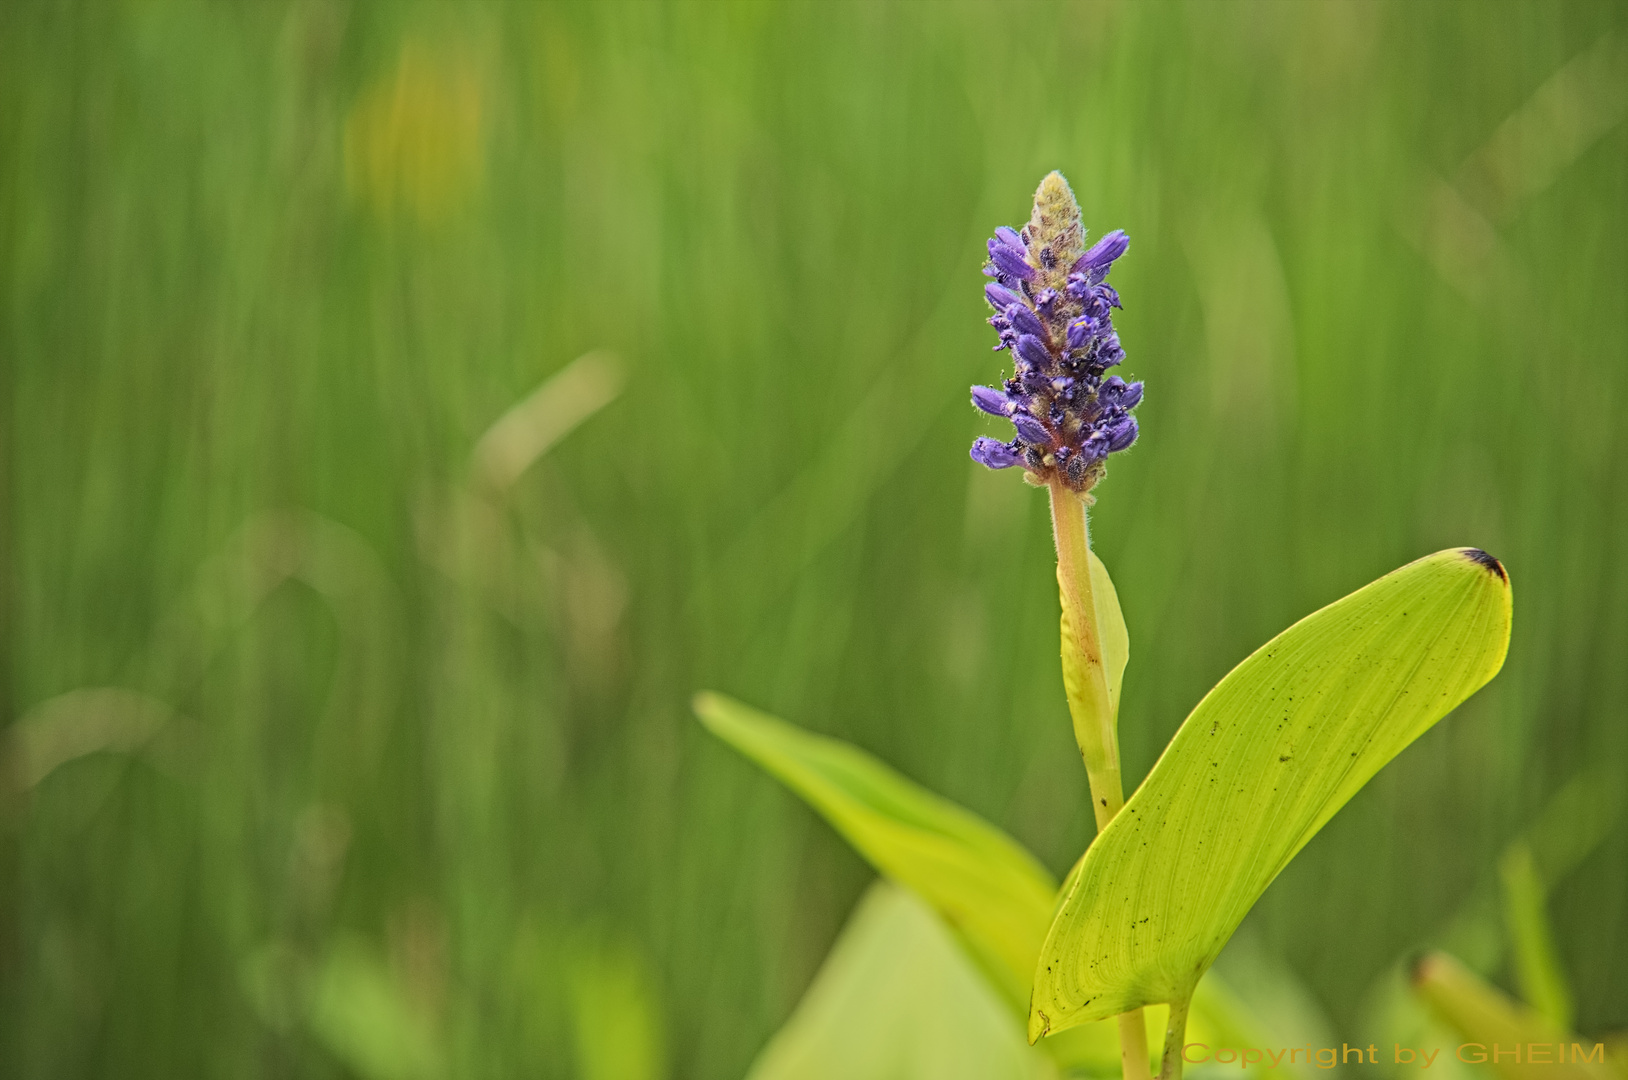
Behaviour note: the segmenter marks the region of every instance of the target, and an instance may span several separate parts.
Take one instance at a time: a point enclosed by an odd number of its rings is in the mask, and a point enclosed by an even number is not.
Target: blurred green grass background
[[[1296,975],[1340,1035],[1360,1036],[1369,991],[1400,956],[1449,932],[1510,841],[1585,766],[1620,791],[1628,755],[1628,7],[1607,3],[1381,4],[537,3],[499,5],[14,3],[0,7],[0,348],[4,355],[4,699],[12,721],[0,848],[0,1056],[14,1077],[737,1077],[798,999],[870,874],[825,826],[692,722],[688,696],[710,686],[862,745],[1011,830],[1061,872],[1093,834],[1057,669],[1055,591],[1044,497],[969,462],[968,384],[998,377],[980,297],[982,242],[996,224],[1020,224],[1041,174],[1062,168],[1095,231],[1125,227],[1134,244],[1117,271],[1128,373],[1148,380],[1142,442],[1100,489],[1095,544],[1115,575],[1133,639],[1121,727],[1128,778],[1139,778],[1200,694],[1255,645],[1303,614],[1421,553],[1471,543],[1502,557],[1516,586],[1515,640],[1501,678],[1397,761],[1299,857],[1244,926],[1249,949]],[[1567,830],[1604,839],[1552,868],[1551,910],[1584,1033],[1628,1027],[1628,831],[1596,801]],[[1507,985],[1511,976],[1491,945],[1482,966]]]

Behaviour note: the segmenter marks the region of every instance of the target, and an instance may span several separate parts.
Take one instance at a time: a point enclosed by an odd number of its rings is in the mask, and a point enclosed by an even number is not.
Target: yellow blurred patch
[[[352,194],[384,216],[407,215],[427,224],[439,221],[466,203],[481,184],[484,174],[485,97],[476,67],[468,56],[436,52],[418,41],[405,44],[395,71],[364,90],[351,109],[343,128],[347,184]]]

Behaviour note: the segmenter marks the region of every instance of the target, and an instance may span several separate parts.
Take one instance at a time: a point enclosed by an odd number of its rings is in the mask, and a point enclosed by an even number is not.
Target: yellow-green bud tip
[[[1070,267],[1083,252],[1083,231],[1081,210],[1068,183],[1061,173],[1054,170],[1043,178],[1034,196],[1033,211],[1029,228],[1031,250],[1037,252],[1049,249],[1051,266],[1042,265],[1041,270],[1046,278],[1056,277],[1056,281],[1047,280],[1046,284],[1061,289]]]

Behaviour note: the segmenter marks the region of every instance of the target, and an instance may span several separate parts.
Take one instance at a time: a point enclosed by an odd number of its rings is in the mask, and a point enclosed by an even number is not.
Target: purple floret
[[[1015,447],[988,437],[978,437],[972,446],[970,452],[972,459],[992,469],[1004,469],[1020,464],[1023,460],[1021,452]]]

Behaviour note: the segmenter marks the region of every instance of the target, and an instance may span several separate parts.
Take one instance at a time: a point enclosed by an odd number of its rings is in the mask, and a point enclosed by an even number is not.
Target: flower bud
[[[1126,449],[1134,443],[1138,434],[1138,422],[1133,416],[1126,416],[1111,427],[1108,434],[1108,452],[1116,452]]]
[[[983,386],[974,386],[971,390],[971,399],[974,406],[985,413],[1004,418],[1009,417],[1016,409],[1015,403],[1005,394],[997,390]]]
[[[1022,303],[1022,299],[1015,293],[996,283],[991,282],[985,286],[985,295],[988,302],[996,311],[1003,312],[1013,304]]]
[[[1036,274],[1035,268],[1028,264],[1023,254],[991,239],[988,246],[990,260],[996,270],[1003,275],[1032,282]]]
[[[1024,442],[1037,446],[1049,445],[1051,441],[1051,435],[1042,422],[1027,412],[1018,412],[1011,418],[1019,436]]]
[[[1007,306],[1003,313],[1006,320],[1017,333],[1041,337],[1047,332],[1036,313],[1026,305],[1020,302]]]
[[[1003,469],[1018,465],[1022,460],[1021,452],[1013,447],[988,437],[978,437],[973,444],[970,452],[972,459],[992,469]]]
[[[1015,347],[1015,351],[1018,357],[1038,368],[1049,366],[1052,362],[1052,357],[1039,337],[1032,334],[1023,334],[1018,339]]]
[[[1114,261],[1125,253],[1129,245],[1128,235],[1122,230],[1114,230],[1104,236],[1081,256],[1073,265],[1072,272],[1095,276],[1098,281],[1105,276]]]

